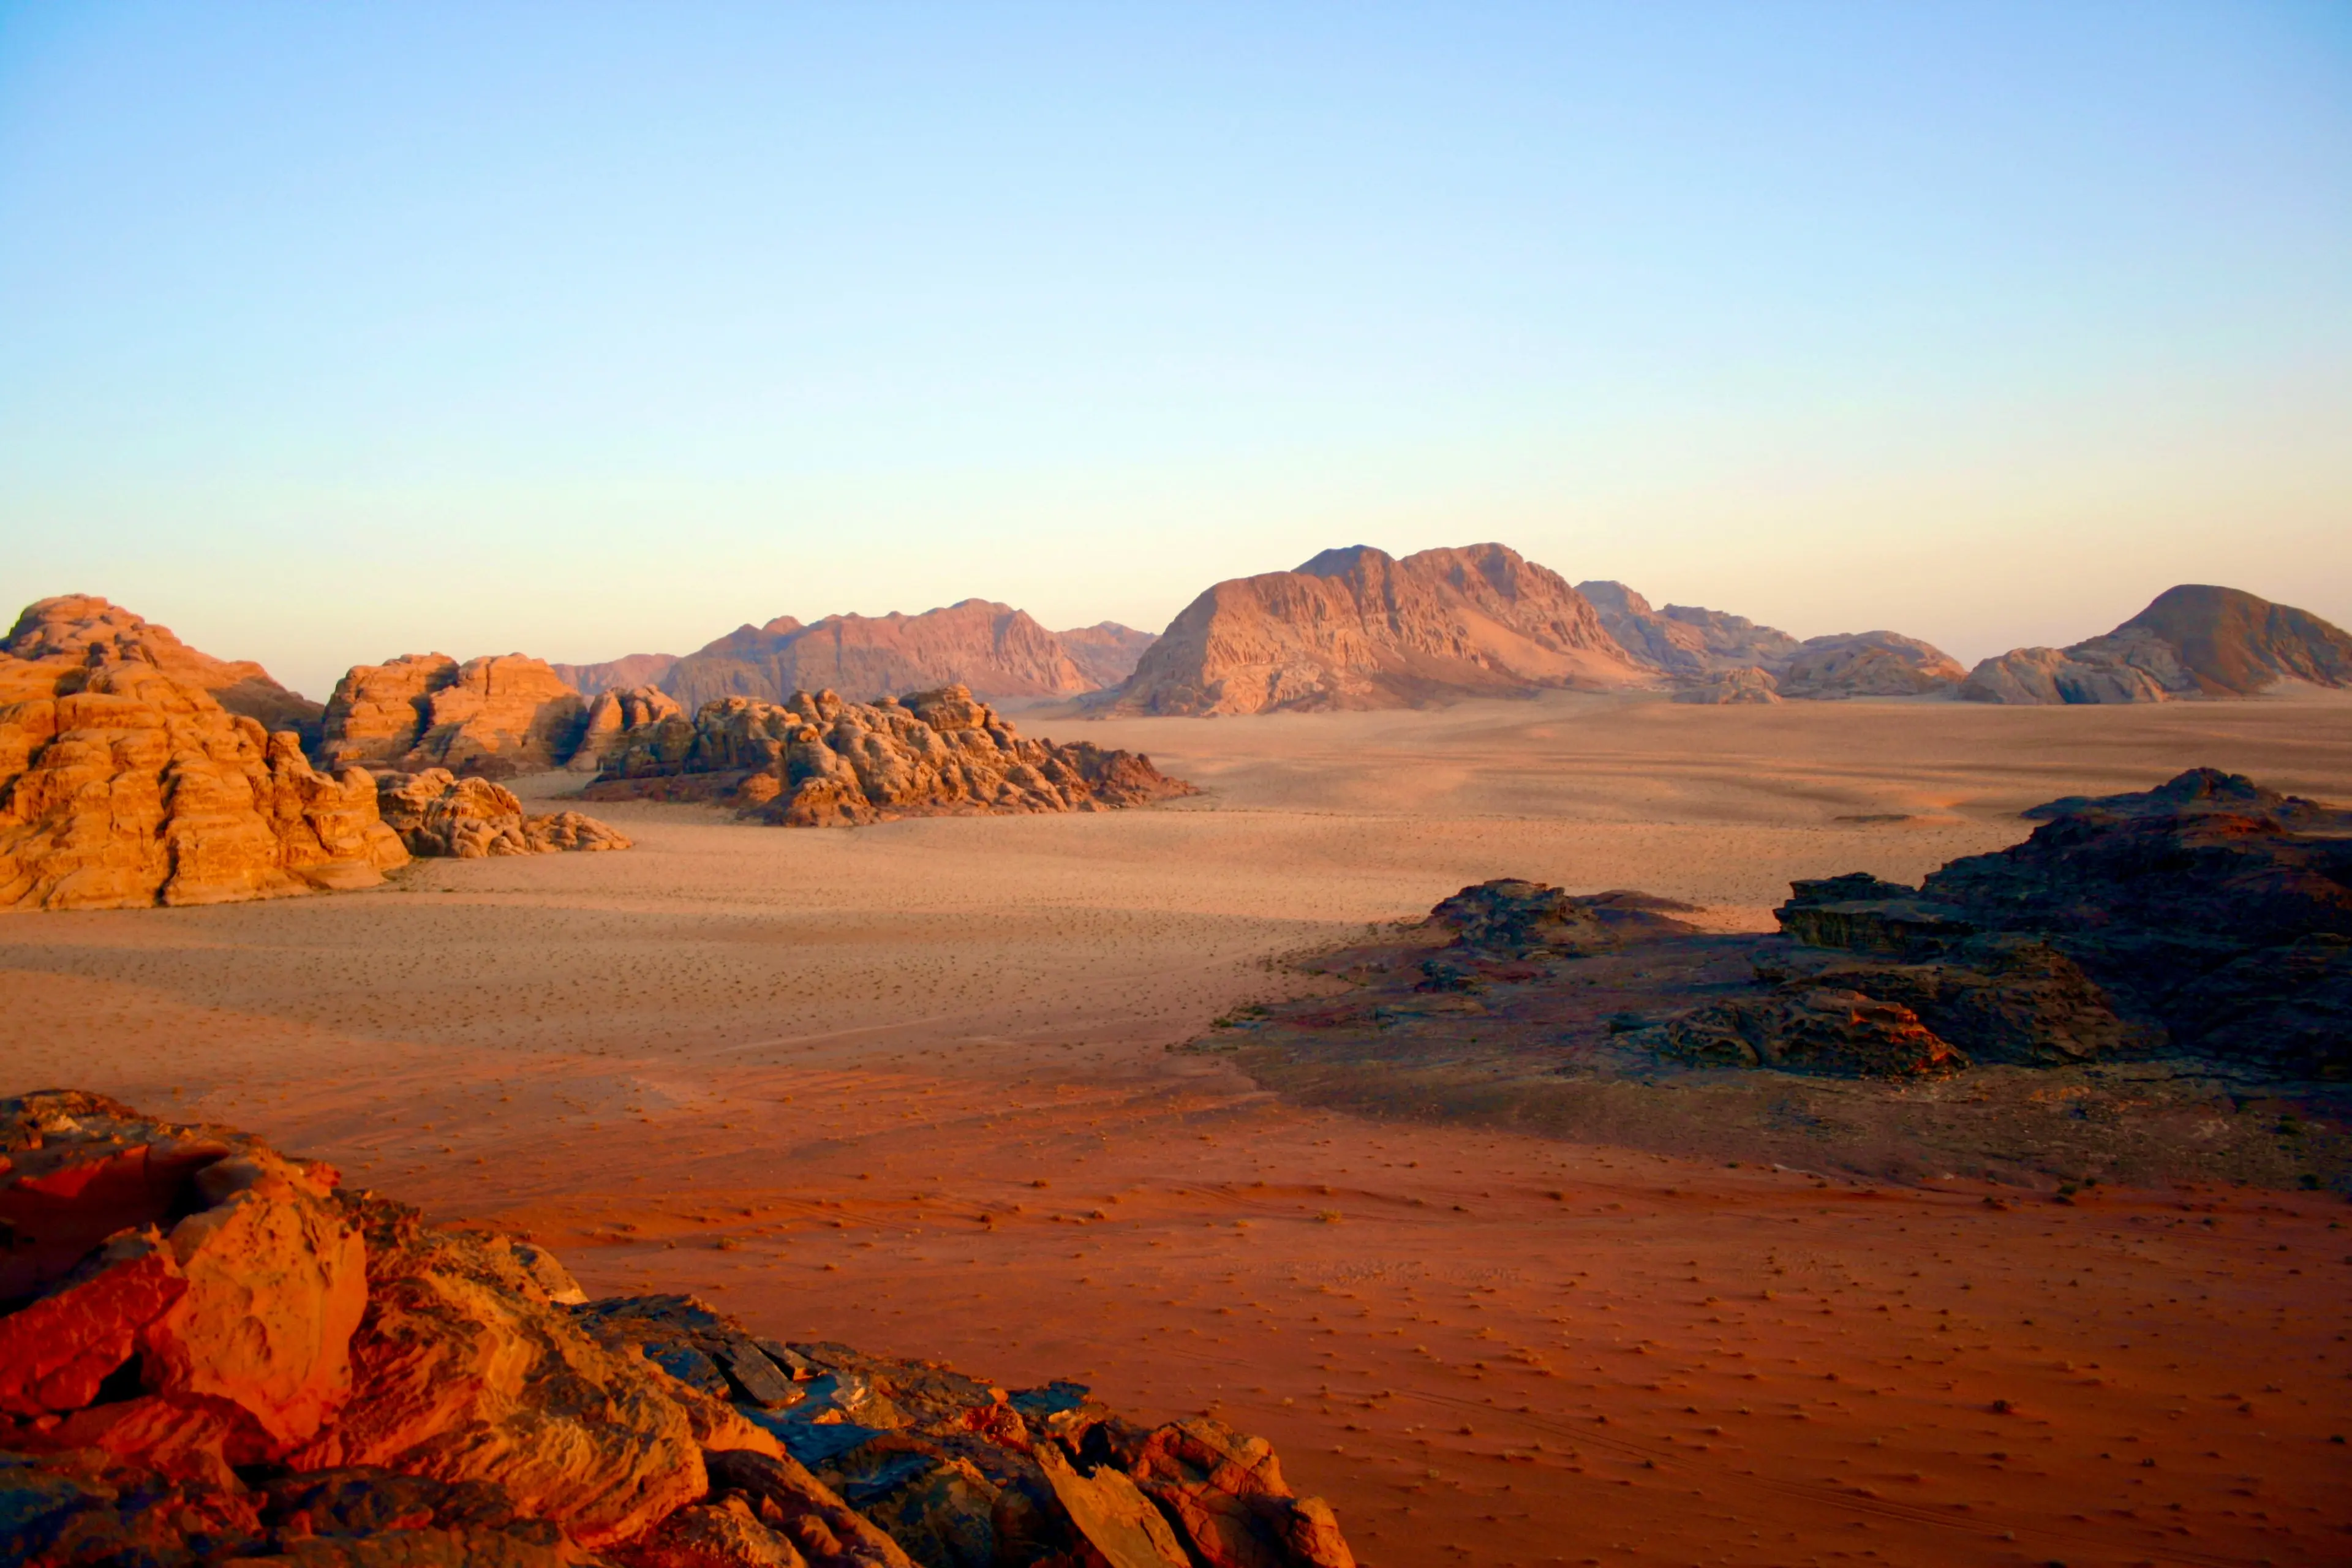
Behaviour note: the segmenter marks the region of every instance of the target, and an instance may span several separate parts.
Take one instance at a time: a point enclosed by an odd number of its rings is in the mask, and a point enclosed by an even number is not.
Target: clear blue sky
[[[99,591],[319,694],[346,663],[427,647],[582,659],[696,646],[745,620],[1003,598],[1059,626],[1111,617],[1156,628],[1209,582],[1359,541],[1395,550],[1499,538],[1575,579],[1599,575],[1811,633],[1888,625],[1973,656],[2105,630],[2172,581],[2222,581],[2352,622],[2352,5],[1780,3],[1649,5],[0,5],[0,598]]]

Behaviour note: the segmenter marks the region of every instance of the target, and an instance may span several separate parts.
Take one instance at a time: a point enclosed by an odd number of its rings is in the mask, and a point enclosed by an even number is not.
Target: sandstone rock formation
[[[1159,635],[1105,620],[1091,626],[1058,631],[1055,635],[1084,678],[1096,689],[1117,688],[1131,675],[1143,654],[1159,639]]]
[[[1756,666],[1737,668],[1697,679],[1675,690],[1673,700],[1678,702],[1712,705],[1777,704],[1783,700],[1779,683],[1770,673]]]
[[[438,653],[404,656],[382,666],[355,666],[339,682],[324,713],[320,755],[326,766],[356,765],[408,770],[439,767],[498,777],[562,766],[577,751],[587,717],[587,704],[545,662],[518,654],[474,658],[463,664]]]
[[[256,718],[227,712],[201,679],[157,662],[156,627],[118,641],[96,638],[34,658],[0,654],[0,909],[85,909],[209,903],[373,886],[408,857],[378,816],[373,782],[358,770],[332,776],[312,770],[293,731],[268,733]]]
[[[1952,689],[1966,674],[1958,664],[1927,643],[1888,631],[1833,634],[1800,641],[1782,632],[1724,612],[1672,605],[1655,610],[1644,597],[1619,582],[1591,581],[1578,584],[1612,636],[1635,657],[1678,681],[1681,700],[1701,702],[1765,702],[1779,697],[1816,700],[1934,694]]]
[[[428,769],[414,774],[386,772],[375,775],[376,800],[381,818],[415,857],[471,858],[574,850],[603,851],[630,848],[633,841],[609,826],[575,811],[526,816],[518,797],[497,783],[476,776],[457,777],[445,769]]]
[[[1608,635],[1590,604],[1557,574],[1496,543],[1422,552],[1401,560],[1366,546],[1325,551],[1296,570],[1217,583],[1184,609],[1147,653],[1115,700],[1119,710],[1160,714],[1249,713],[1272,710],[1399,707],[1474,696],[1524,695],[1543,688],[1612,689],[1647,684],[1654,678]]]
[[[597,692],[590,707],[580,741],[567,766],[572,772],[593,774],[603,770],[605,754],[630,731],[681,716],[684,710],[674,699],[652,685]]]
[[[185,646],[172,632],[100,597],[77,595],[48,598],[25,607],[0,651],[17,659],[43,662],[62,658],[98,664],[146,663],[164,671],[181,684],[205,689],[228,713],[255,719],[268,731],[294,730],[308,744],[317,737],[322,707],[279,685],[257,662],[221,660]]]
[[[2021,648],[1980,662],[1969,676],[1958,693],[1966,700],[2010,704],[2096,704],[2251,696],[2284,680],[2336,689],[2352,686],[2352,636],[2315,616],[2224,586],[2182,585],[2167,590],[2139,614],[2109,633],[2064,648]]]
[[[650,1568],[908,1568],[962,1564],[1352,1568],[1353,1559],[1328,1505],[1291,1492],[1270,1446],[1205,1418],[1149,1428],[1123,1420],[1071,1383],[1011,1393],[939,1366],[866,1356],[841,1345],[766,1340],[688,1297],[590,1301],[554,1259],[521,1240],[433,1226],[388,1198],[342,1191],[331,1168],[286,1159],[244,1133],[156,1121],[97,1095],[50,1090],[0,1102],[0,1561],[19,1564],[247,1563]]]
[[[798,692],[784,705],[733,697],[706,704],[691,721],[676,714],[631,727],[604,751],[604,769],[587,798],[730,798],[748,817],[789,826],[849,826],[908,816],[1104,810],[1192,793],[1190,786],[1162,775],[1139,753],[1027,739],[961,685],[866,703],[846,702],[831,691]]]
[[[915,616],[830,616],[810,626],[786,616],[758,627],[746,626],[677,661],[658,683],[689,711],[729,696],[781,704],[794,691],[831,689],[865,701],[896,691],[959,684],[987,699],[1072,695],[1094,689],[1058,638],[1020,609],[977,598]]]
[[[1505,879],[1467,888],[1436,905],[1423,926],[1337,952],[1311,965],[1356,989],[1276,1005],[1219,1026],[1250,1035],[1249,1058],[1282,1081],[1317,1083],[1323,1103],[1362,1104],[1354,1086],[1388,1074],[1392,1102],[1421,1104],[1442,1079],[1482,1106],[1511,1103],[1506,1083],[1555,1085],[1564,1076],[1654,1081],[1659,1060],[1845,1078],[1933,1078],[1990,1065],[2041,1069],[2153,1057],[2187,1063],[2186,1074],[2320,1082],[2352,1078],[2352,815],[2211,770],[2192,770],[2148,792],[2053,801],[2026,815],[2042,825],[2011,849],[1951,861],[1915,887],[1860,873],[1795,881],[1773,936],[1698,931],[1678,906],[1627,892],[1574,895],[1539,884]]]
[[[550,663],[557,678],[590,700],[604,692],[656,685],[677,663],[677,656],[656,653],[628,655],[617,659],[587,664]]]

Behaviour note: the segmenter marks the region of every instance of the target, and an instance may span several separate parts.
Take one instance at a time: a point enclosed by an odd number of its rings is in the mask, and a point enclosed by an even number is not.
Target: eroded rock
[[[1352,1563],[1328,1505],[1291,1495],[1267,1445],[1207,1421],[1151,1431],[1120,1420],[1072,1384],[1012,1394],[940,1365],[874,1358],[836,1344],[781,1345],[687,1296],[586,1301],[560,1264],[528,1241],[435,1226],[383,1196],[340,1191],[331,1169],[286,1160],[247,1134],[155,1121],[100,1096],[55,1090],[0,1102],[0,1220],[9,1276],[0,1292],[0,1560],[41,1568],[104,1562],[174,1564],[282,1558],[309,1564],[551,1567],[600,1562],[646,1568],[922,1568],[1091,1563],[1344,1568]]]
[[[444,654],[406,655],[383,665],[353,667],[339,682],[323,715],[320,753],[328,766],[361,765],[413,772],[436,768],[499,777],[561,767],[577,752],[588,717],[587,702],[545,662],[519,654],[479,658],[460,664]]]
[[[618,830],[575,811],[525,816],[520,799],[501,785],[481,777],[459,777],[438,767],[413,774],[385,772],[373,780],[382,818],[413,855],[422,858],[471,858],[577,850],[593,852],[630,848],[633,842]]]
[[[673,793],[667,780],[709,779],[708,796],[729,798],[747,817],[784,826],[853,826],[908,816],[1096,811],[1146,804],[1192,792],[1189,785],[1164,776],[1139,753],[1028,739],[961,685],[866,703],[847,702],[830,691],[796,693],[787,705],[732,697],[705,705],[691,721],[673,713],[629,729],[604,752],[604,772],[585,794],[592,799],[661,796]]]

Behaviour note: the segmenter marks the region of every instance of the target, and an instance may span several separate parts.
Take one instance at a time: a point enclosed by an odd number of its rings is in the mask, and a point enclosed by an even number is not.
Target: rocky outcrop
[[[1055,633],[1083,677],[1096,689],[1116,688],[1130,677],[1142,656],[1159,638],[1158,634],[1143,631],[1108,620],[1088,626]]]
[[[1682,703],[1717,705],[1770,705],[1783,701],[1778,682],[1770,673],[1755,666],[1738,668],[1698,679],[1677,689],[1672,700]]]
[[[1945,1076],[1969,1065],[1966,1057],[1927,1027],[1909,1006],[1825,984],[1782,986],[1760,996],[1730,998],[1687,1013],[1652,1030],[1654,1047],[1664,1054],[1708,1065],[1773,1068],[1790,1071],[1843,1077],[1911,1078]]]
[[[389,1198],[343,1190],[331,1167],[286,1159],[246,1134],[152,1121],[100,1096],[53,1090],[0,1102],[0,1560],[37,1568],[102,1563],[194,1563],[285,1558],[317,1564],[614,1564],[624,1568],[914,1568],[914,1564],[1150,1564],[1189,1568],[1352,1568],[1353,1559],[1328,1504],[1294,1495],[1267,1444],[1203,1418],[1150,1429],[1120,1418],[1071,1383],[1011,1393],[938,1365],[865,1356],[845,1346],[762,1339],[689,1297],[592,1301],[547,1253],[511,1237],[432,1226]]]
[[[1296,570],[1219,582],[1186,607],[1142,658],[1113,704],[1118,710],[1159,714],[1223,714],[1279,710],[1406,707],[1475,696],[1525,695],[1545,688],[1610,689],[1645,685],[1655,677],[1608,636],[1592,606],[1559,575],[1497,543],[1425,551],[1400,560],[1366,546],[1325,551]]]
[[[445,769],[430,769],[413,774],[387,772],[375,775],[376,800],[383,823],[396,834],[410,854],[421,858],[468,858],[567,851],[606,851],[630,848],[633,842],[614,828],[575,811],[526,816],[518,797],[499,784],[481,777],[454,775]]]
[[[580,742],[567,765],[572,772],[593,774],[603,771],[606,753],[619,744],[626,734],[683,715],[679,703],[654,686],[643,686],[597,693],[591,705]]]
[[[2020,648],[1979,663],[1958,689],[1962,700],[2017,705],[2096,704],[2251,696],[2284,681],[2333,688],[2352,687],[2352,636],[2315,616],[2224,586],[2182,585],[2167,590],[2139,614],[2107,634],[2063,648]]]
[[[0,909],[83,909],[201,904],[371,887],[408,858],[398,839],[379,821],[373,782],[356,769],[334,777],[311,768],[293,731],[270,733],[253,717],[229,713],[207,688],[149,660],[136,645],[122,658],[113,645],[94,642],[83,648],[30,659],[0,655]]]
[[[98,666],[143,663],[163,670],[181,685],[204,689],[229,714],[255,719],[268,731],[294,731],[308,743],[318,736],[322,707],[281,686],[257,662],[220,659],[189,647],[169,630],[98,596],[73,595],[44,599],[24,608],[0,652],[27,662],[72,661]]]
[[[953,686],[868,704],[845,701],[831,691],[798,692],[784,705],[735,697],[706,704],[690,721],[677,714],[629,729],[604,750],[604,772],[585,793],[588,798],[730,799],[747,817],[786,826],[851,826],[910,816],[1093,811],[1141,805],[1191,793],[1191,786],[1162,775],[1139,753],[1026,738],[962,686]]]
[[[1699,607],[1670,605],[1655,610],[1645,598],[1621,583],[1591,580],[1577,586],[1593,604],[1603,624],[1622,647],[1678,682],[1677,700],[1706,703],[1767,702],[1782,698],[1811,700],[1928,695],[1951,690],[1966,673],[1958,663],[1927,643],[1888,631],[1833,634],[1803,640],[1743,617]]]
[[[976,597],[916,616],[832,616],[807,626],[787,616],[757,627],[748,625],[677,661],[658,683],[690,711],[728,696],[781,704],[797,690],[835,689],[863,701],[909,689],[960,684],[986,699],[1073,695],[1094,688],[1058,638],[1021,610]]]
[[[1886,630],[1853,634],[1836,634],[1807,639],[1777,674],[1780,694],[1793,699],[1838,700],[1857,697],[1905,697],[1947,693],[1956,689],[1967,673],[1959,664],[1928,643]]]
[[[1693,928],[1673,917],[1675,912],[1689,912],[1688,906],[1624,890],[1578,896],[1549,885],[1513,879],[1499,879],[1465,888],[1433,908],[1426,925],[1449,936],[1452,948],[1521,960],[1556,956],[1579,956],[1622,948],[1630,941],[1689,931]]]
[[[2164,1047],[2308,1078],[2352,1077],[2352,815],[2263,789],[2240,775],[2195,769],[2152,791],[2095,799],[2068,798],[2034,810],[2043,823],[2023,845],[1953,862],[1930,875],[1920,889],[1856,877],[1799,884],[1779,918],[1802,946],[1790,962],[1791,984],[1852,986],[1912,1005],[1940,1033],[1984,1059],[2051,1062]]]
[[[439,767],[496,778],[560,767],[576,752],[588,718],[587,704],[546,662],[518,654],[475,658],[463,664],[438,653],[402,657],[381,666],[354,666],[338,684],[324,714],[320,757],[328,766],[362,765],[411,771]]]
[[[558,679],[590,700],[604,692],[654,686],[677,663],[677,656],[667,654],[634,654],[614,660],[587,664],[551,663],[550,667]]]

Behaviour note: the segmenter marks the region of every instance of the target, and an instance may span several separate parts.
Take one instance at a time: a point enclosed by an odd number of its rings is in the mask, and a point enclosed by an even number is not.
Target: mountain
[[[283,687],[255,661],[219,659],[188,647],[169,630],[96,595],[67,595],[38,601],[24,608],[0,652],[28,661],[69,658],[91,663],[144,663],[161,669],[179,682],[203,689],[228,713],[256,719],[269,731],[293,730],[309,741],[317,737],[322,707]]]
[[[1740,616],[1696,607],[1669,605],[1660,611],[1625,584],[1594,579],[1575,586],[1593,605],[1606,629],[1628,652],[1674,676],[1705,677],[1752,667],[1776,673],[1801,646],[1794,637]]]
[[[1614,689],[1645,684],[1655,678],[1612,638],[1585,598],[1556,574],[1495,542],[1428,551],[1399,559],[1366,545],[1326,551],[1296,569],[1220,582],[1196,597],[1147,651],[1113,703],[1120,710],[1168,714],[1240,713],[1271,710],[1403,707],[1463,697],[1525,694],[1542,688]]]
[[[593,697],[608,690],[620,690],[656,684],[677,661],[677,656],[656,653],[629,655],[617,659],[588,664],[551,663],[550,668],[558,679],[585,697]]]
[[[2331,688],[2352,687],[2352,635],[2309,613],[2227,587],[2189,584],[2168,588],[2137,616],[2105,635],[2063,648],[2023,647],[1979,663],[1958,689],[1963,700],[2004,704],[2095,704],[2250,696],[2286,679]]]
[[[1131,676],[1143,653],[1160,639],[1157,634],[1142,631],[1107,620],[1094,626],[1055,633],[1081,673],[1097,688],[1117,687]]]
[[[833,690],[851,700],[868,700],[897,692],[961,684],[982,699],[1065,696],[1095,689],[1059,639],[1025,613],[1003,604],[975,598],[916,616],[832,616],[808,626],[786,616],[757,627],[747,625],[676,662],[658,684],[692,713],[704,703],[734,695],[782,703],[797,691]]]
[[[1822,700],[1865,696],[1921,695],[1951,689],[1965,674],[1958,663],[1928,643],[1889,631],[1832,634],[1802,641],[1742,616],[1694,606],[1669,605],[1660,610],[1622,583],[1595,580],[1577,584],[1612,637],[1631,653],[1695,691],[1713,690],[1736,670],[1760,670],[1766,680],[1744,679],[1739,688],[1751,701],[1764,686],[1781,697]]]

